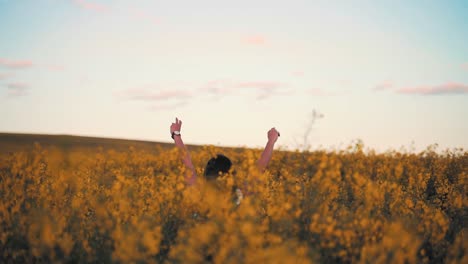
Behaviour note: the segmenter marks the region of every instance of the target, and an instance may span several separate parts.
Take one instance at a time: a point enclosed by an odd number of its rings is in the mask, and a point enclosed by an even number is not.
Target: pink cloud
[[[147,87],[129,89],[115,94],[122,99],[127,100],[138,101],[143,102],[148,105],[148,110],[153,111],[165,110],[169,110],[173,109],[187,105],[194,94],[189,91],[184,90],[180,89],[164,90],[156,89],[150,86],[145,86]]]
[[[152,105],[150,108],[150,110],[154,111],[167,110],[171,110],[182,107],[187,105],[189,103],[186,101],[183,101],[179,102],[171,104],[162,104]]]
[[[257,34],[255,35],[251,35],[243,37],[242,41],[247,44],[252,45],[264,45],[268,42],[267,41],[266,37],[265,37],[261,35]]]
[[[215,97],[219,97],[234,94],[238,94],[245,91],[254,91],[257,100],[263,100],[275,95],[286,95],[290,93],[282,91],[280,89],[287,86],[283,83],[275,81],[240,81],[218,80],[214,80],[209,82],[205,85],[200,88],[200,91],[207,92]]]
[[[338,93],[330,91],[325,90],[320,88],[312,88],[307,92],[311,95],[316,96],[333,96],[338,95]]]
[[[0,65],[2,65],[7,68],[14,69],[21,69],[26,68],[34,66],[33,65],[32,61],[26,60],[19,60],[13,61],[15,60],[10,60],[2,58],[0,58]]]
[[[15,97],[27,95],[27,91],[29,90],[29,86],[27,84],[19,82],[15,82],[17,83],[8,83],[7,86],[8,92],[8,96]]]
[[[280,88],[286,86],[282,83],[273,81],[255,81],[251,82],[243,82],[237,83],[234,87],[238,89],[240,88],[241,89],[245,88],[250,89],[255,89],[257,93],[256,99],[259,100],[264,100],[276,95],[283,94],[283,93],[279,91]]]
[[[0,73],[0,80],[4,80],[10,77],[12,75],[4,73]]]
[[[291,75],[297,77],[302,77],[304,76],[304,72],[302,71],[295,71],[291,72]]]
[[[234,88],[250,88],[264,90],[272,90],[280,88],[283,84],[279,82],[271,81],[250,81],[248,82],[239,82],[234,85]]]
[[[74,3],[78,6],[84,9],[92,11],[101,12],[106,12],[110,10],[110,9],[108,6],[92,2],[83,0],[73,0]]]
[[[130,15],[131,16],[135,18],[143,20],[148,21],[154,24],[158,24],[161,22],[160,19],[150,14],[144,10],[139,8],[131,8],[128,10]]]
[[[15,89],[24,89],[28,88],[28,85],[24,83],[20,82],[15,82],[17,83],[8,83],[7,86],[8,88]]]
[[[407,87],[401,88],[395,91],[398,93],[403,94],[428,95],[432,95],[455,94],[464,94],[468,93],[468,85],[459,83],[455,83],[452,82],[443,84],[439,85],[431,86]]]
[[[392,82],[388,80],[386,81],[382,82],[384,83],[379,84],[372,89],[375,91],[380,91],[389,90],[393,88],[394,86],[393,82]]]
[[[61,71],[65,69],[66,68],[62,65],[52,64],[42,64],[34,63],[30,60],[11,60],[3,58],[0,58],[0,66],[4,66],[5,68],[14,69],[24,69],[33,67],[33,66],[38,68],[51,70],[54,71]]]
[[[209,93],[213,95],[224,95],[229,94],[233,92],[232,82],[231,81],[223,80],[213,80],[211,81],[210,81],[205,85],[200,88],[200,91]]]
[[[293,92],[295,91],[291,90],[283,91],[269,91],[259,92],[256,97],[256,100],[264,100],[274,96],[289,96],[295,93]]]
[[[170,99],[176,100],[185,99],[190,97],[193,95],[189,91],[181,90],[170,90],[156,91],[145,89],[130,89],[122,92],[121,95],[122,97],[128,100],[147,101],[159,101],[172,100]]]
[[[52,71],[61,71],[65,70],[65,67],[62,65],[46,65],[48,66],[44,66],[48,69]]]
[[[468,71],[468,63],[465,63],[461,65],[461,68]]]
[[[353,84],[353,81],[352,81],[348,79],[342,79],[338,81],[338,84],[342,86],[348,86]]]

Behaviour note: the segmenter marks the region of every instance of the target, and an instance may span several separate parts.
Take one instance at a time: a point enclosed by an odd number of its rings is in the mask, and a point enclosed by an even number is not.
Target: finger
[[[180,119],[179,121],[179,125],[181,126],[182,125],[182,121]]]
[[[280,133],[278,131],[278,137],[280,137]]]
[[[176,116],[176,122],[174,123],[178,124],[178,118]]]

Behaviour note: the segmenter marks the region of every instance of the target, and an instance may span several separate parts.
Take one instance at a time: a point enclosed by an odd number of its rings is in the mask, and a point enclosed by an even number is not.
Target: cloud
[[[461,68],[468,71],[468,63],[465,63],[461,65]]]
[[[48,64],[34,63],[30,60],[11,60],[3,58],[0,58],[0,66],[2,66],[6,68],[15,70],[16,69],[23,69],[30,68],[34,66],[35,68],[46,69],[53,71],[62,71],[66,68],[62,65],[54,64]],[[0,77],[4,75],[0,74]]]
[[[190,97],[193,95],[189,91],[183,90],[167,90],[155,91],[147,89],[129,89],[122,92],[120,96],[127,100],[146,101],[157,101],[176,100],[185,99]]]
[[[52,65],[48,65],[44,66],[49,70],[54,71],[61,71],[65,70],[65,67],[62,65],[54,65],[50,64]]]
[[[452,82],[442,84],[438,85],[412,86],[404,87],[397,88],[391,81],[386,81],[373,88],[374,91],[393,91],[394,93],[411,95],[433,95],[456,94],[463,94],[468,93],[468,85],[460,83]]]
[[[458,94],[464,94],[468,93],[468,85],[460,83],[449,82],[451,83],[440,84],[442,85],[429,86],[407,87],[401,88],[395,91],[396,93],[403,94],[427,95],[435,95]]]
[[[394,86],[393,82],[392,82],[388,80],[386,81],[384,81],[384,82],[377,85],[372,89],[375,91],[380,91],[389,90],[393,88]]]
[[[229,95],[237,95],[245,92],[249,92],[253,91],[254,96],[258,100],[263,100],[275,95],[286,95],[289,93],[281,89],[284,88],[288,85],[283,83],[275,81],[240,81],[218,80],[213,80],[202,86],[199,90],[204,93],[207,93],[218,98]]]
[[[297,77],[302,77],[304,76],[304,72],[302,71],[295,71],[291,72],[291,75]]]
[[[180,101],[182,102],[178,102],[169,104],[158,104],[152,105],[149,109],[152,111],[171,110],[176,109],[176,108],[180,108],[187,105],[189,103],[186,101]]]
[[[0,81],[3,80],[4,80],[10,77],[12,75],[10,74],[4,73],[0,73]]]
[[[268,42],[267,41],[266,37],[259,34],[254,34],[256,35],[249,35],[242,38],[242,42],[243,42],[250,45],[256,45],[261,46],[259,45],[264,45]]]
[[[134,88],[122,91],[117,94],[119,98],[129,101],[139,101],[144,103],[148,105],[150,111],[169,110],[184,106],[189,103],[189,99],[193,98],[194,94],[189,91],[180,89],[171,89],[161,90],[154,87],[149,86],[142,88]]]
[[[279,82],[271,81],[250,81],[246,82],[239,82],[234,85],[235,88],[250,88],[264,90],[274,90],[279,88],[284,85],[283,84]]]
[[[20,82],[15,82],[17,83],[8,83],[7,86],[8,88],[13,89],[24,89],[28,88],[28,85],[24,83]]]
[[[101,12],[102,13],[110,11],[110,9],[109,7],[105,5],[83,0],[73,0],[74,3],[78,6],[84,9],[97,12]]]
[[[219,96],[231,94],[233,91],[232,83],[231,81],[221,80],[214,80],[210,81],[206,84],[202,86],[199,90],[204,93],[208,93],[215,96]]]
[[[320,88],[312,88],[308,90],[308,92],[309,94],[315,96],[334,96],[339,95],[339,93],[325,90]]]
[[[23,69],[31,67],[34,65],[32,61],[26,60],[19,60],[13,61],[15,60],[9,60],[4,58],[0,58],[0,65],[10,69]]]
[[[128,11],[129,15],[134,18],[143,20],[154,24],[158,24],[161,22],[160,19],[150,14],[149,13],[142,9],[133,7],[134,8],[129,8]]]
[[[256,90],[257,96],[256,94],[256,99],[259,100],[264,100],[271,97],[275,95],[279,92],[279,88],[283,87],[285,85],[281,83],[273,81],[252,81],[248,82],[240,82],[235,84],[234,87],[236,89],[252,89]]]
[[[8,96],[12,97],[16,97],[23,96],[27,95],[28,89],[29,91],[29,86],[26,84],[21,82],[17,82],[15,83],[9,83],[7,84]]]
[[[121,91],[116,94],[117,97],[126,101],[138,101],[147,103],[151,110],[171,109],[177,107],[187,105],[193,99],[208,96],[214,99],[219,99],[227,96],[236,95],[242,95],[249,96],[258,100],[264,100],[273,96],[284,95],[288,95],[292,93],[283,89],[286,85],[280,82],[272,81],[242,81],[220,80],[212,80],[194,90],[180,89],[161,89],[156,86],[147,86],[134,88]],[[175,85],[169,83],[169,87]],[[185,83],[184,85],[194,85]],[[180,87],[181,84],[175,84]]]

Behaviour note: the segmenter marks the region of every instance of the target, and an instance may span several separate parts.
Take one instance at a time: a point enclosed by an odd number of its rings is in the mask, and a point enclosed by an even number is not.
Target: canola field
[[[156,146],[151,150],[134,147],[116,149],[95,147],[63,149],[52,145],[42,146],[37,144],[32,148],[0,154],[0,258],[2,263],[232,263],[468,263],[468,199],[468,152],[460,149],[438,153],[431,148],[419,153],[390,152],[379,154],[364,150],[359,144],[340,151],[294,152],[275,150],[266,173],[258,173],[255,164],[261,153],[261,149],[228,149],[211,146],[190,148],[193,162],[201,176],[207,160],[221,152],[233,160],[233,173],[221,177],[213,184],[204,183],[200,176],[196,186],[186,186],[183,181],[185,172],[177,148]],[[249,192],[237,206],[233,201],[233,186],[248,186]]]

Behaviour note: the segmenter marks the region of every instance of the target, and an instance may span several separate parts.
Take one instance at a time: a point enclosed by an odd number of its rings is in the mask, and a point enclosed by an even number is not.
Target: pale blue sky
[[[365,145],[380,151],[414,146],[418,151],[435,142],[443,148],[468,147],[468,1],[167,1],[43,0],[0,0],[0,132],[12,132],[84,135],[163,141],[170,142],[169,126],[176,116],[183,120],[182,134],[186,143],[260,147],[266,143],[266,133],[273,125],[282,133],[278,145],[295,148],[301,140],[311,112],[314,108],[325,116],[314,124],[309,141],[313,148],[344,147],[356,139],[362,139]]]

